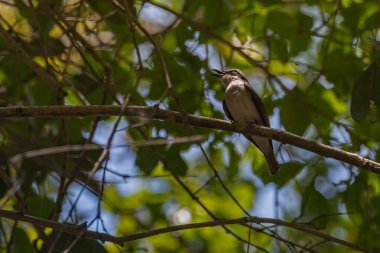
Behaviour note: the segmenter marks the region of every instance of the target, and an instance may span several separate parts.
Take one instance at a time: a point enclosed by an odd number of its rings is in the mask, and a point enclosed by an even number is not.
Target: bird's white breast
[[[225,94],[225,102],[228,109],[234,121],[248,122],[252,122],[261,125],[265,124],[262,120],[258,110],[252,100],[252,97],[249,91],[245,86],[243,80],[235,80],[230,83],[227,88]],[[270,153],[272,149],[269,142],[267,138],[262,137],[258,136],[252,136],[252,138],[261,151],[266,155]]]
[[[245,87],[243,81],[239,80],[235,80],[229,84],[226,90],[225,95],[225,102],[228,109],[231,115],[235,121],[251,122],[255,122],[259,124],[263,124],[259,113],[255,105],[252,100],[251,94],[249,92]]]

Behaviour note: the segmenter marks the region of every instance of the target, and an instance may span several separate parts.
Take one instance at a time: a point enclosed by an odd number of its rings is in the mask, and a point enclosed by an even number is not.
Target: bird
[[[250,84],[248,80],[239,69],[220,70],[212,69],[214,76],[218,77],[225,89],[225,95],[222,103],[225,114],[232,122],[248,122],[267,127],[270,127],[270,122],[263,101]],[[244,136],[262,152],[265,158],[271,175],[274,175],[279,169],[279,164],[276,160],[271,139],[263,137],[245,134]]]

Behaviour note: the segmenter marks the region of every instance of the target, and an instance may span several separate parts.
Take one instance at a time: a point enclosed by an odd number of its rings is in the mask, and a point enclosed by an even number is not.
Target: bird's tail
[[[279,165],[274,155],[274,153],[273,151],[266,155],[265,156],[266,162],[269,168],[269,169],[271,175],[275,175],[279,169],[280,166]]]

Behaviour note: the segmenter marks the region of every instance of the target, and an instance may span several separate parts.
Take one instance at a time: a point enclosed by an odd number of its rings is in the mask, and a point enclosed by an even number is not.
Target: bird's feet
[[[245,123],[246,122],[234,120],[231,120],[231,124],[237,126]]]
[[[252,121],[248,122],[248,125],[250,128],[255,126],[259,124],[258,123],[257,121]]]

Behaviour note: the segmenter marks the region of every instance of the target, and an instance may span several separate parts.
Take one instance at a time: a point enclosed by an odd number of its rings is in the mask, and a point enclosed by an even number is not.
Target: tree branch
[[[180,225],[173,226],[152,230],[145,232],[138,233],[123,237],[127,243],[128,242],[153,236],[165,233],[190,229],[208,227],[212,227],[224,225],[237,224],[244,224],[255,223],[257,224],[268,223],[282,226],[295,229],[315,236],[325,240],[339,244],[345,246],[349,248],[355,249],[361,252],[369,252],[368,250],[361,247],[357,245],[329,235],[327,234],[296,223],[292,223],[276,219],[255,217],[242,217],[242,218],[223,220],[216,220],[205,222],[196,223]]]
[[[357,245],[305,226],[300,224],[288,222],[276,219],[255,217],[246,217],[234,219],[222,220],[218,220],[196,223],[173,226],[143,232],[121,237],[117,237],[104,233],[95,232],[87,230],[87,227],[81,225],[77,226],[70,224],[62,223],[28,215],[20,212],[5,210],[0,210],[0,217],[7,218],[14,220],[26,222],[51,228],[55,230],[69,233],[75,235],[81,234],[85,237],[99,240],[112,242],[121,245],[128,242],[166,233],[183,230],[207,227],[211,227],[234,224],[245,224],[254,223],[258,224],[267,223],[283,226],[307,233],[330,242],[345,246],[349,248],[357,250],[361,252],[370,252],[370,251]]]
[[[156,107],[138,106],[127,106],[123,115],[131,117],[136,117],[162,120],[206,128],[222,130],[239,133],[256,135],[266,137],[277,141],[295,146],[315,153],[320,155],[338,160],[358,167],[375,173],[380,174],[380,164],[376,162],[355,154],[326,145],[317,143],[303,138],[297,135],[281,130],[269,128],[247,123],[232,123],[224,120],[201,116],[179,113],[181,112],[160,109]],[[116,116],[120,114],[121,107],[108,105],[105,106],[100,105],[96,106],[26,106],[6,107],[0,108],[0,118],[46,117],[57,117]]]

